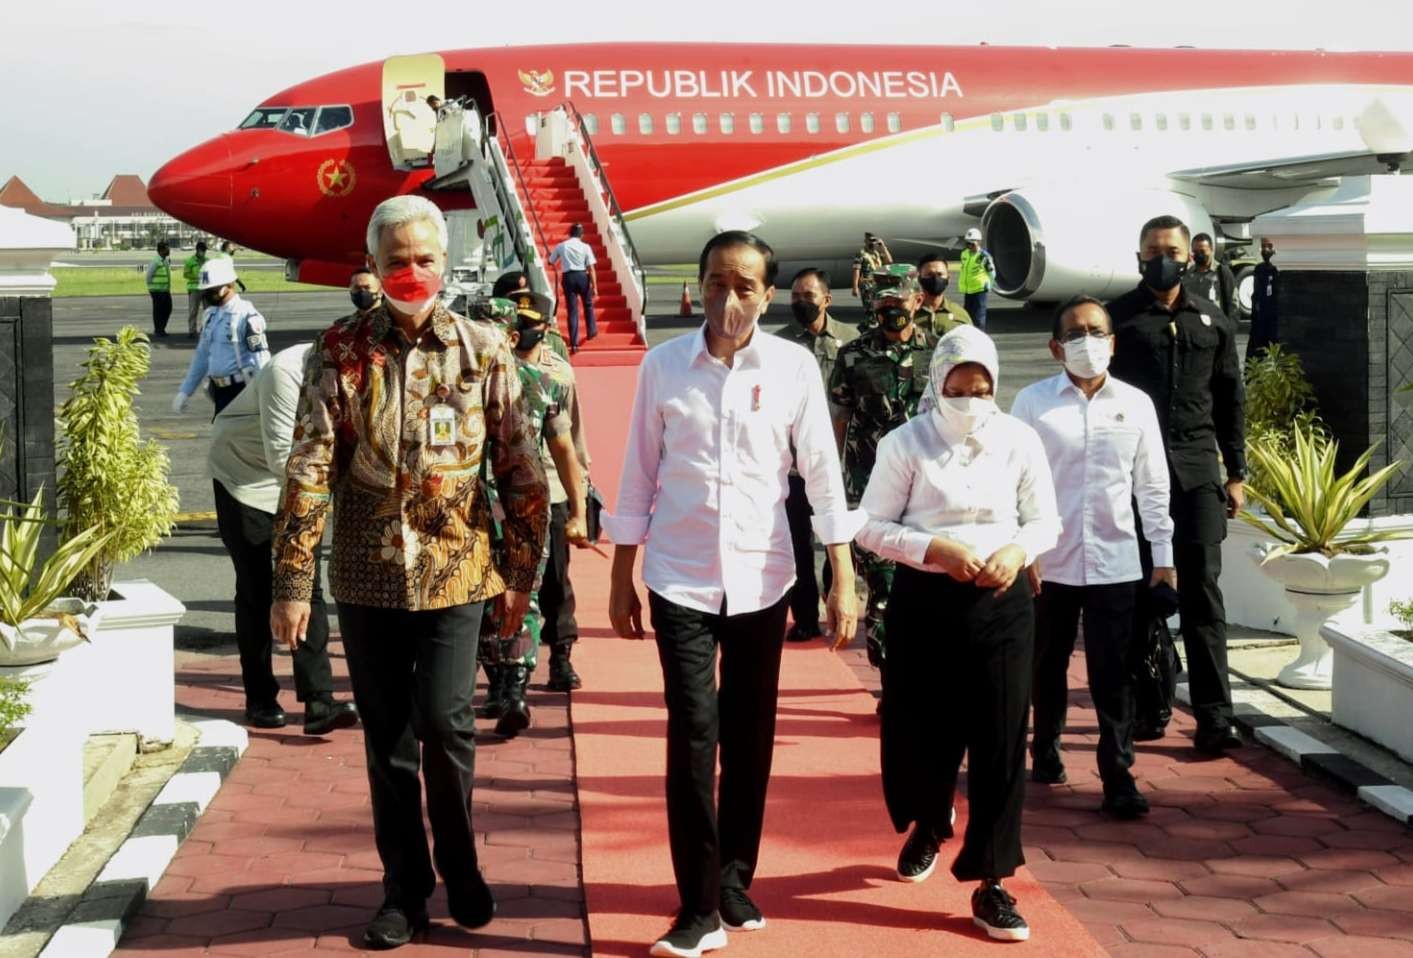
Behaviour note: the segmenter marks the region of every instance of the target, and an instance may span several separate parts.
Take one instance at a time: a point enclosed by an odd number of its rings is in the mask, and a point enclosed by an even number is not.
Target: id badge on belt
[[[449,404],[440,403],[431,409],[429,414],[430,436],[430,444],[435,448],[447,448],[455,443],[455,411]]]

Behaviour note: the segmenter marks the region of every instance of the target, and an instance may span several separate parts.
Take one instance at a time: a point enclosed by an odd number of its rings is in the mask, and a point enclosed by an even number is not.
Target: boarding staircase
[[[595,303],[598,336],[582,343],[572,361],[577,365],[633,365],[646,350],[646,280],[622,214],[579,113],[568,102],[514,130],[496,113],[482,119],[474,109],[451,103],[442,110],[432,157],[436,175],[422,186],[428,190],[470,190],[475,209],[448,209],[450,287],[471,300],[483,295],[500,272],[516,269],[524,271],[531,288],[554,299],[557,326],[568,339],[567,310],[555,270],[548,264],[550,250],[577,224],[584,226],[583,240],[595,251],[598,292]],[[587,336],[587,325],[581,318],[580,337]]]

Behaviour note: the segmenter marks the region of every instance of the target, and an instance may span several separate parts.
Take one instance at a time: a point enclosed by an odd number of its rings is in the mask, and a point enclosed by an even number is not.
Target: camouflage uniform
[[[866,311],[871,311],[873,294],[876,287],[874,274],[885,269],[881,252],[865,247],[859,251],[854,260],[853,267],[859,271],[859,286],[860,300]]]
[[[916,285],[918,274],[916,267],[909,264],[896,263],[878,269],[872,276],[873,287],[872,298],[865,317],[858,325],[860,334],[865,334],[878,327],[875,311],[885,290],[897,289],[901,286],[905,286],[908,293],[920,293],[920,286]]]
[[[850,507],[856,509],[868,483],[880,438],[915,415],[919,401],[927,392],[930,358],[936,339],[915,325],[908,341],[891,342],[883,329],[877,327],[840,349],[830,384],[830,400],[849,415],[843,450],[844,485]],[[884,619],[894,571],[893,564],[855,546],[852,553],[859,576],[867,585],[869,594],[863,622],[870,662],[879,667],[886,653]]]

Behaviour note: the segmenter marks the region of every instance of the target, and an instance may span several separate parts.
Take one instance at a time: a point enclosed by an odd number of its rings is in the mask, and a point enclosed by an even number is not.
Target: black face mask
[[[1192,254],[1194,263],[1199,267],[1205,267],[1210,261],[1210,255],[1203,252],[1195,252]]]
[[[794,301],[790,305],[793,316],[796,322],[805,327],[813,326],[823,310],[819,304],[806,301]]]
[[[929,295],[933,296],[940,295],[948,288],[949,282],[949,277],[934,274],[926,276],[920,277],[919,282],[923,290]]]
[[[358,289],[350,292],[350,297],[353,304],[358,310],[366,310],[373,306],[376,296],[372,291],[364,289]]]
[[[517,352],[527,353],[540,344],[546,334],[546,330],[542,328],[519,329],[519,337],[515,348]]]
[[[224,291],[225,287],[218,287],[216,288],[204,290],[202,294],[205,304],[212,307],[216,307],[220,305],[224,296]]]
[[[888,307],[878,311],[876,315],[880,325],[885,330],[896,333],[904,331],[912,321],[911,314],[901,307]]]
[[[1166,256],[1160,255],[1141,262],[1141,273],[1144,284],[1154,291],[1167,292],[1179,284],[1188,267],[1187,262],[1178,262]]]
[[[1274,254],[1274,251],[1262,251],[1261,255],[1264,262],[1268,262],[1271,260]]]

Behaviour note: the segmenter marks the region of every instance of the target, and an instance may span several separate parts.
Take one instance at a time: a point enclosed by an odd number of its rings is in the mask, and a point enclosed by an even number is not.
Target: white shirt
[[[207,462],[212,474],[233,498],[247,506],[271,514],[277,512],[287,459],[291,452],[297,405],[302,389],[304,363],[313,343],[291,347],[281,351],[255,377],[214,419]]]
[[[850,542],[865,518],[861,510],[848,511],[826,398],[814,357],[802,347],[757,329],[749,344],[735,354],[732,367],[709,354],[703,328],[652,348],[640,367],[616,510],[603,516],[603,527],[613,542],[624,545],[646,543],[643,577],[647,587],[675,604],[710,613],[743,614],[767,608],[782,598],[794,582],[794,558],[784,505],[793,451],[813,511],[812,524],[822,543]]]
[[[1054,476],[1063,529],[1056,547],[1039,559],[1042,579],[1071,586],[1110,584],[1139,580],[1142,576],[1132,505],[1135,497],[1156,566],[1172,566],[1173,523],[1169,511],[1169,474],[1162,432],[1151,399],[1140,390],[1109,375],[1091,400],[1063,373],[1023,388],[1013,403],[1012,415],[1033,427],[1041,437]]]
[[[576,237],[570,237],[553,248],[548,261],[553,265],[559,264],[565,271],[585,271],[596,262],[593,250],[587,243]]]
[[[933,537],[957,541],[984,561],[1003,547],[1014,544],[1024,551],[1026,565],[1053,546],[1061,529],[1054,489],[1043,446],[1033,429],[998,410],[974,434],[964,435],[935,410],[918,416],[884,436],[878,446],[877,459],[861,503],[869,518],[858,538],[859,544],[881,557],[925,571],[944,571],[924,561]]]

